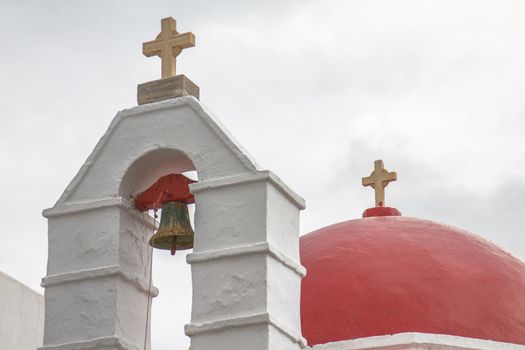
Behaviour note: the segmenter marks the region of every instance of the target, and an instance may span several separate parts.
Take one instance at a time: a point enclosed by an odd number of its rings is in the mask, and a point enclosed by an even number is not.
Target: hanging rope
[[[144,339],[144,345],[143,350],[147,350],[148,331],[149,327],[150,317],[151,299],[152,275],[152,269],[153,251],[153,247],[149,245],[149,271],[148,294],[146,318],[146,321]],[[157,210],[155,208],[153,219],[153,234],[155,233],[156,229]]]

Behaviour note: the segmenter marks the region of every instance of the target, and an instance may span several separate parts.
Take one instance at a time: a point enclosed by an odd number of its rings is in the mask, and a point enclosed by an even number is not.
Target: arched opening
[[[122,179],[119,191],[119,195],[125,198],[129,198],[134,195],[143,191],[164,175],[172,173],[182,173],[195,171],[196,169],[191,160],[181,151],[170,149],[155,149],[145,154],[133,162]]]
[[[178,251],[173,257],[168,250],[154,249],[148,246],[148,258],[152,256],[152,260],[146,258],[145,261],[152,261],[152,277],[153,285],[159,289],[159,295],[152,299],[149,309],[149,325],[144,323],[144,335],[149,328],[151,349],[163,349],[168,348],[189,349],[190,339],[184,333],[184,325],[189,323],[191,315],[192,288],[190,267],[186,262],[186,257],[193,249]],[[147,153],[138,159],[131,165],[123,178],[120,188],[120,196],[131,199],[148,188],[163,176],[170,174],[182,174],[193,180],[198,180],[197,172],[191,160],[182,152],[170,149],[158,149]],[[188,205],[189,215],[191,224],[194,229],[194,205]],[[147,212],[152,223],[155,214],[152,209]],[[157,229],[162,213],[162,208],[157,213]],[[154,233],[153,228],[146,240]],[[148,309],[144,309],[144,313],[148,314]]]

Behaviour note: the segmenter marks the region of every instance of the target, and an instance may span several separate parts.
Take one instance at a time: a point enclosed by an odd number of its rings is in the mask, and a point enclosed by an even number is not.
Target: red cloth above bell
[[[135,197],[135,207],[140,211],[144,211],[152,209],[160,209],[164,203],[174,201],[180,202],[188,204],[194,203],[194,197],[189,190],[189,184],[197,182],[197,181],[192,180],[181,174],[170,174],[160,178],[151,186],[146,190]]]

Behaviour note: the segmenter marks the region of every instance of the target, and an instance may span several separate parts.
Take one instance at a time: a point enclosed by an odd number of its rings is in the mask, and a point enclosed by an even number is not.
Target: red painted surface
[[[386,216],[401,216],[401,212],[398,209],[390,207],[373,207],[366,209],[363,213],[363,218],[371,217]]]
[[[136,196],[135,201],[135,206],[139,211],[143,211],[151,209],[160,209],[164,203],[172,201],[182,202],[187,204],[194,203],[194,196],[190,193],[188,185],[197,182],[190,179],[181,174],[170,174],[160,178],[151,186],[148,189]]]
[[[301,317],[303,334],[311,345],[357,338],[406,332],[418,332],[453,335],[506,342],[525,344],[525,264],[493,244],[465,231],[428,221],[396,216],[386,216],[347,221],[320,229],[301,238],[301,262],[307,269],[307,274],[302,283]]]

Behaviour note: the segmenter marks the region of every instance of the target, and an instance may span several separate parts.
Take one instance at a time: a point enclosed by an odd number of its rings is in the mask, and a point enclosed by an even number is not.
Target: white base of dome
[[[422,333],[414,333],[402,333],[391,335],[369,337],[321,344],[311,347],[312,350],[525,350],[525,345],[522,345],[488,340],[447,335]]]

